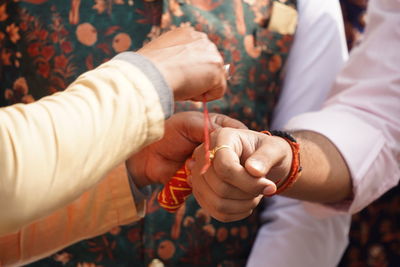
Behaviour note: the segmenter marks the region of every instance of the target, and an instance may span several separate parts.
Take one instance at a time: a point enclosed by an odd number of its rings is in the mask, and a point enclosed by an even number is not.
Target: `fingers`
[[[291,149],[287,142],[283,138],[271,136],[265,136],[264,140],[252,154],[246,160],[244,165],[246,169],[251,175],[257,176],[267,176],[267,174],[270,179],[274,178],[274,180],[279,179],[286,178],[290,170],[291,163],[292,157]]]
[[[250,215],[255,207],[257,206],[262,197],[260,195],[253,197],[230,185],[222,182],[217,179],[209,180],[214,176],[212,168],[208,169],[207,175],[200,175],[200,170],[204,161],[201,157],[200,157],[193,167],[192,176],[190,179],[194,195],[200,205],[209,212],[211,216],[220,221],[225,222],[233,221],[242,219]],[[199,151],[203,148],[201,147]]]
[[[212,181],[215,179],[217,179],[225,183],[237,188],[246,193],[250,196],[255,197],[263,193],[265,188],[271,186],[276,186],[273,182],[269,180],[264,177],[255,177],[249,174],[246,170],[240,163],[238,156],[233,149],[220,149],[217,153],[212,163],[212,168],[214,171],[214,173],[210,171],[205,174],[207,180]]]
[[[223,128],[217,130],[214,138],[213,147],[221,145],[220,140],[225,140],[224,145],[229,144],[228,148],[219,149],[216,153],[211,166],[205,174],[201,175],[201,170],[205,163],[205,153],[203,144],[196,148],[193,156],[195,160],[187,165],[191,170],[190,181],[192,185],[193,193],[200,205],[210,213],[212,217],[224,222],[242,219],[248,216],[258,204],[266,187],[276,190],[275,184],[265,178],[258,178],[250,175],[241,164],[240,159],[241,152],[240,147],[233,142],[240,140],[231,135],[234,131],[231,129],[226,130]]]
[[[212,125],[212,129],[216,129],[222,127],[227,127],[241,129],[247,129],[247,127],[241,122],[235,119],[229,117],[225,115],[216,113],[210,113],[210,118]]]
[[[204,114],[200,112],[194,111],[188,111],[175,114],[166,121],[166,131],[165,136],[170,132],[176,132],[180,133],[189,140],[194,143],[200,144],[200,143],[204,142],[204,133],[203,129],[204,125]],[[210,130],[214,130],[222,127],[226,127],[246,129],[245,125],[239,121],[222,114],[212,113],[210,115],[211,126],[209,124]]]
[[[220,98],[225,92],[227,85],[223,59],[215,45],[210,41],[205,33],[196,31],[191,27],[180,27],[164,34],[150,42],[137,52],[151,60],[160,71],[164,77],[168,85],[172,88],[175,100],[190,100],[200,101],[204,100],[209,101]]]

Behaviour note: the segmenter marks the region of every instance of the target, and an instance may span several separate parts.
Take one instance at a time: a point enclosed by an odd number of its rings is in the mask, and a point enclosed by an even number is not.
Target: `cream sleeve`
[[[0,266],[19,266],[27,264],[48,256],[76,242],[102,234],[113,229],[116,231],[120,225],[128,224],[140,219],[144,210],[144,201],[138,201],[134,202],[129,183],[124,162],[114,169],[103,179],[95,186],[68,205],[53,212],[49,215],[25,226],[17,232],[0,237]]]
[[[125,60],[118,58],[110,61],[93,70],[82,75],[64,91],[28,105],[19,104],[0,109],[0,215],[0,236],[18,231],[24,226],[53,212],[70,203],[99,182],[105,174],[122,162],[131,154],[148,144],[160,138],[163,134],[164,114],[158,93],[152,80],[136,66]]]

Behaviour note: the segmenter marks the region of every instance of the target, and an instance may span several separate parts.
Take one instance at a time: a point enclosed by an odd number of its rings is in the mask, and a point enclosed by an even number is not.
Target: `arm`
[[[333,90],[333,93],[322,111],[303,115],[301,120],[295,119],[287,126],[292,129],[301,128],[310,130],[306,133],[298,133],[299,141],[302,147],[301,154],[304,173],[290,189],[283,193],[287,196],[321,203],[348,204],[341,207],[343,211],[355,212],[369,203],[398,182],[400,172],[398,163],[400,131],[399,78],[398,68],[400,61],[400,56],[397,52],[400,36],[396,28],[399,23],[400,2],[394,0],[385,2],[371,1],[369,23],[366,29],[364,43],[354,51],[348,65],[339,76]],[[214,173],[206,173],[205,177],[198,175],[198,165],[193,170],[200,187],[213,184],[214,192],[220,203],[214,209],[216,215],[225,221],[235,216],[223,211],[224,203],[230,208],[233,199],[244,199],[243,191],[254,196],[270,193],[274,188],[263,188],[259,181],[269,177],[272,181],[287,177],[291,165],[292,153],[288,143],[281,138],[268,136],[245,130],[233,130],[224,128],[214,134],[212,141],[213,146],[229,145],[231,149],[223,149],[213,161]],[[255,181],[252,187],[242,181],[250,181],[251,176]],[[387,60],[381,60],[383,50]],[[207,204],[208,200],[203,198],[199,201]],[[311,131],[319,131],[324,134],[315,134]],[[233,188],[243,189],[241,193]],[[375,178],[384,176],[385,180]],[[195,153],[202,153],[199,148]]]
[[[342,67],[348,56],[339,1],[298,0],[299,19],[294,41],[285,69],[285,77],[279,101],[275,109],[271,129],[282,129],[289,119],[299,114],[320,109],[331,88],[335,78]],[[271,198],[264,198],[264,207],[260,217],[261,225],[247,262],[248,267],[262,266],[267,267],[279,266],[281,267],[336,266],[340,259],[348,243],[348,234],[351,219],[349,215],[343,215],[326,218],[318,218],[309,214],[305,209],[302,201],[279,196]]]
[[[164,35],[161,41],[154,41],[149,44],[152,48],[145,48],[139,51],[153,62],[156,67],[149,61],[137,55],[123,54],[93,70],[82,75],[63,92],[43,99],[35,103],[27,105],[15,105],[0,110],[0,140],[2,147],[0,154],[1,167],[0,208],[2,216],[0,223],[0,235],[15,231],[24,225],[49,214],[58,208],[68,204],[97,183],[107,172],[144,146],[160,138],[163,132],[163,118],[171,113],[172,95],[162,76],[173,86],[173,93],[176,99],[195,99],[205,94],[207,100],[217,97],[223,93],[226,83],[222,60],[215,46],[201,33],[196,32],[191,28],[181,28]],[[194,77],[204,82],[191,86],[193,82],[190,77],[193,72]],[[175,68],[165,68],[175,62]],[[138,57],[142,58],[140,64],[135,61]],[[195,69],[187,67],[197,65]],[[146,75],[143,71],[152,73]]]
[[[352,184],[351,201],[343,202],[333,207],[338,211],[354,213],[359,211],[392,187],[396,185],[400,176],[399,162],[400,146],[400,107],[399,103],[400,95],[400,76],[399,72],[400,58],[398,51],[400,40],[400,34],[397,29],[400,24],[400,1],[391,1],[381,2],[373,0],[369,3],[368,14],[368,22],[362,43],[353,51],[349,62],[338,77],[330,98],[320,112],[305,114],[293,119],[286,127],[291,130],[303,130],[302,136],[306,138],[317,134],[324,142],[334,144],[348,168],[348,173]],[[313,210],[318,213],[327,212],[326,206],[313,206]]]
[[[93,237],[104,233],[108,231],[113,227],[130,223],[139,219],[140,212],[143,212],[143,204],[133,200],[129,185],[125,164],[122,164],[115,168],[102,180],[93,188],[86,192],[73,202],[47,216],[27,225],[17,232],[0,237],[0,265],[5,266],[24,265],[50,255],[67,246],[84,239]]]
[[[1,178],[0,208],[2,216],[1,220],[0,235],[15,231],[24,225],[48,214],[60,207],[65,206],[98,182],[104,175],[134,152],[143,146],[160,138],[163,133],[164,114],[155,89],[151,81],[134,65],[124,60],[114,59],[79,77],[65,92],[44,98],[36,103],[25,105],[20,104],[1,109],[0,114],[1,125],[0,138],[2,146],[0,157],[2,163]]]
[[[28,225],[16,233],[0,237],[0,263],[7,265],[12,264],[26,264],[51,254],[75,242],[101,234],[116,226],[130,223],[144,216],[145,201],[133,201],[127,174],[128,169],[137,186],[166,181],[170,178],[191,154],[194,148],[204,140],[203,133],[203,114],[196,112],[181,112],[168,119],[165,124],[165,134],[162,139],[148,146],[128,159],[125,164],[113,169],[103,180],[72,203],[35,222]],[[226,126],[241,128],[246,128],[243,124],[226,116],[217,114],[210,114],[211,125],[213,129]]]

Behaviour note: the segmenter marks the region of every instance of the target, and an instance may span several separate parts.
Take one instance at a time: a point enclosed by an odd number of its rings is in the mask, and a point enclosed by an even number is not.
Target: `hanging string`
[[[188,175],[190,175],[190,171],[186,167],[185,163],[174,175],[159,193],[157,197],[159,203],[161,207],[170,212],[174,212],[178,210],[184,203],[187,197],[192,193],[192,189],[187,180]],[[204,96],[203,103],[203,130],[204,136],[205,162],[201,170],[201,174],[203,174],[207,171],[211,164],[210,155],[210,141],[211,123],[207,106],[206,98]]]
[[[186,167],[185,163],[174,175],[159,193],[157,198],[160,206],[170,212],[174,212],[178,210],[184,203],[186,198],[192,193],[192,187],[187,183],[187,178],[190,174],[190,171]],[[204,144],[204,153],[204,164],[201,170],[202,175],[206,173],[208,169],[211,165],[210,152],[210,134],[213,130],[208,110],[207,103],[205,95],[203,95],[203,122]],[[228,64],[224,66],[228,81],[230,77],[229,72],[230,65]]]
[[[211,127],[211,123],[207,106],[207,104],[205,96],[204,95],[203,104],[203,112],[204,122],[203,126],[204,138],[205,161],[204,165],[201,170],[202,175],[207,171],[211,164],[210,155],[210,132],[212,131]]]

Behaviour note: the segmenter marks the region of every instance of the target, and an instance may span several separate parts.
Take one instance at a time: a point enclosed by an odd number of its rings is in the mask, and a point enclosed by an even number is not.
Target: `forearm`
[[[98,184],[93,188],[85,193],[72,203],[35,222],[24,227],[16,233],[0,237],[0,265],[4,266],[17,265],[22,265],[50,255],[67,246],[81,240],[102,234],[114,227],[121,225],[130,223],[139,219],[138,212],[138,207],[140,203],[135,203],[132,198],[125,166],[126,165],[122,164],[115,168]]]
[[[302,169],[301,175],[294,184],[294,185],[282,193],[282,195],[303,200],[322,203],[337,203],[351,198],[352,194],[352,184],[349,170],[342,156],[335,146],[323,135],[310,131],[299,131],[292,134],[301,145],[300,158]]]
[[[0,235],[16,231],[22,226],[44,216],[69,203],[100,181],[104,174],[123,161],[131,154],[147,144],[160,138],[163,132],[164,114],[156,91],[153,84],[146,75],[133,65],[124,60],[113,60],[81,76],[64,92],[48,97],[29,105],[16,105],[0,110],[0,139],[2,146],[0,157],[2,164],[0,171],[1,182],[0,193],[0,209],[1,215]]]

